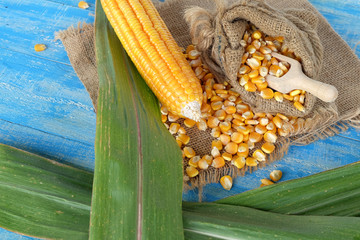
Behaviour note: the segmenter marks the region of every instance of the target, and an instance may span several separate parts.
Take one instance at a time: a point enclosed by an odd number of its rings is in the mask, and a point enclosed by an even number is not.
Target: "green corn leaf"
[[[93,174],[66,166],[32,154],[0,144],[0,226],[15,232],[40,238],[63,239],[88,239],[88,235],[90,212],[91,186]],[[204,203],[198,204],[183,202],[184,233],[187,239],[214,239],[235,239],[240,236],[244,238],[272,239],[272,234],[288,239],[293,237],[311,239],[309,235],[315,231],[321,232],[325,227],[332,227],[328,231],[333,235],[329,239],[350,239],[344,235],[340,236],[336,229],[342,228],[342,234],[357,235],[353,231],[353,223],[360,224],[352,217],[326,217],[321,218],[304,216],[291,216],[261,211],[247,207],[224,204],[212,204]],[[293,186],[294,181],[300,186],[302,181],[312,179],[313,185],[322,189],[321,185],[326,186],[327,181],[318,181],[329,174],[335,178],[343,178],[351,180],[351,184],[349,182],[334,187],[340,196],[350,191],[346,186],[353,184],[358,184],[359,179],[352,179],[353,174],[358,173],[359,162],[340,168],[314,175],[309,177],[277,184],[272,187],[274,192],[286,189],[286,185]],[[340,210],[346,208],[351,213],[349,205],[353,207],[352,211],[358,211],[357,206],[345,201],[344,203],[338,202],[331,207]],[[314,206],[319,206],[328,201],[328,197],[324,191],[320,191],[316,201],[312,201]],[[302,197],[292,196],[300,206],[304,206],[304,212],[311,207],[307,204],[301,204],[308,201]],[[234,196],[233,198],[259,191],[257,189]],[[289,200],[289,195],[282,195],[284,206]],[[360,202],[360,196],[351,199],[355,202]],[[333,228],[331,225],[333,221],[340,223]],[[309,226],[309,220],[317,227]],[[327,213],[323,211],[319,215]]]
[[[216,201],[218,203],[236,205],[248,207],[279,213],[301,215],[314,215],[355,216],[360,217],[360,161],[352,164],[332,170],[327,171],[306,177],[276,184],[252,190],[230,197]]]
[[[49,160],[33,154],[29,153],[4,145],[0,145],[0,226],[8,230],[40,238],[69,239],[87,239],[88,236],[91,194],[93,174]]]
[[[95,25],[96,39],[96,50],[99,78],[99,92],[96,133],[94,183],[91,212],[90,239],[183,239],[182,218],[181,206],[182,202],[182,159],[180,149],[161,121],[158,101],[148,87],[127,55],[106,17],[99,2],[97,0]]]
[[[211,203],[183,203],[183,213],[185,238],[190,240],[209,239],[305,239],[324,239],[328,240],[332,239],[336,240],[341,239],[356,239],[360,238],[360,218],[352,217],[322,216],[303,216],[287,215],[263,211],[251,208],[239,206]]]

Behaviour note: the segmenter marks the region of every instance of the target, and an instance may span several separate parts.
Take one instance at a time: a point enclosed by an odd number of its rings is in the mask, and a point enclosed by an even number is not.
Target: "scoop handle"
[[[304,90],[310,93],[325,102],[334,102],[338,96],[338,91],[334,86],[321,82],[314,80],[310,78],[305,75],[302,75],[296,82],[297,88],[300,89]]]

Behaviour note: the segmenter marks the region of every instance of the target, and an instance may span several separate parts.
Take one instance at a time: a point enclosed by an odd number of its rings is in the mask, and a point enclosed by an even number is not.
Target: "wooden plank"
[[[94,23],[94,12],[67,5],[61,4],[51,1],[40,0],[36,1],[26,0],[0,0],[0,49],[2,48],[47,59],[53,61],[70,64],[68,58],[61,41],[54,42],[55,32],[66,29],[72,25],[77,26],[78,22]],[[34,52],[34,45],[40,43],[47,45],[48,49],[42,52]]]
[[[335,136],[324,140],[320,140],[306,146],[291,146],[286,156],[282,159],[269,164],[266,168],[261,168],[250,174],[248,172],[244,177],[239,177],[234,180],[234,186],[230,191],[224,190],[219,183],[209,184],[203,188],[203,196],[202,200],[205,202],[210,201],[214,201],[229,196],[259,187],[261,183],[260,180],[264,178],[269,178],[270,171],[277,169],[281,170],[283,173],[282,181],[290,180],[307,176],[355,162],[360,160],[359,141],[344,138],[340,136]],[[198,201],[198,190],[192,190],[183,194],[183,199],[186,201]]]
[[[17,124],[33,128],[52,134],[61,136],[68,139],[72,139],[89,144],[93,144],[93,138],[95,126],[95,113],[89,96],[84,87],[74,72],[71,66],[58,63],[50,63],[43,59],[3,49],[0,58],[0,119]]]
[[[64,163],[92,171],[94,168],[94,144],[93,146],[94,138],[90,143],[86,143],[71,139],[67,139],[60,135],[55,135],[29,127],[26,127],[2,120],[0,120],[0,143],[8,145],[33,153],[58,161]],[[92,130],[93,136],[96,133]]]
[[[354,49],[360,42],[360,2],[353,0],[346,0],[342,1],[338,0],[308,0],[323,15],[338,34],[348,43],[350,47]],[[360,46],[358,46],[355,51],[358,56],[360,56]]]

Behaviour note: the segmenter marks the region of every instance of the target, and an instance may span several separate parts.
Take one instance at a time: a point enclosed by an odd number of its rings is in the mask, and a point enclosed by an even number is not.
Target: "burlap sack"
[[[309,28],[308,32],[298,33],[305,38],[314,39],[310,45],[305,44],[298,44],[303,59],[305,72],[310,76],[334,86],[339,90],[339,96],[335,103],[325,103],[316,99],[311,110],[304,118],[303,125],[300,132],[292,132],[291,136],[286,138],[282,137],[278,139],[275,151],[259,166],[264,166],[269,162],[280,159],[288,149],[289,145],[301,145],[310,143],[319,139],[328,137],[347,129],[349,125],[360,128],[360,89],[359,85],[360,67],[360,61],[347,44],[335,32],[323,17],[305,0],[269,0],[265,1],[251,1],[251,6],[261,6],[269,17],[274,16],[273,11],[291,20],[293,25],[301,26],[293,22],[306,18],[301,24]],[[97,97],[98,85],[95,62],[93,27],[85,24],[82,28],[71,28],[57,34],[56,38],[61,39],[69,56],[70,61],[79,77],[88,91],[95,106]],[[217,8],[213,0],[166,0],[166,2],[156,4],[158,10],[180,47],[185,47],[192,43],[189,28],[184,19],[184,12],[195,5],[210,13],[215,12]],[[198,176],[187,183],[184,187],[200,187],[209,182],[218,182],[221,176],[228,174],[234,177],[250,169],[245,168],[240,171],[235,167],[228,164],[219,170],[211,167],[207,170],[201,170]],[[196,128],[186,129],[191,138],[190,144],[198,154],[209,154],[212,138],[209,131],[200,131]],[[313,42],[318,38],[320,40],[319,53],[310,54],[315,51]],[[248,4],[248,1],[229,1],[230,4]],[[226,16],[228,10],[219,8],[224,13],[220,16]],[[279,28],[280,33],[286,34],[286,29]],[[266,27],[266,21],[258,23]],[[208,25],[213,23],[206,20]],[[233,6],[230,10],[237,8]],[[298,40],[294,39],[291,43]],[[215,15],[207,15],[210,17]]]
[[[215,1],[217,6],[216,11],[208,10],[207,8],[193,7],[187,10],[185,14],[185,18],[190,27],[190,31],[193,43],[199,47],[202,54],[203,62],[208,65],[218,80],[229,81],[235,90],[240,93],[244,101],[251,105],[252,109],[257,112],[281,113],[290,116],[297,116],[302,117],[308,115],[311,111],[316,99],[313,95],[306,93],[305,104],[305,111],[301,112],[294,108],[293,103],[287,100],[279,102],[274,99],[267,100],[262,98],[258,93],[248,92],[240,85],[237,78],[237,74],[241,64],[241,59],[245,51],[240,42],[249,23],[253,24],[263,32],[268,35],[273,36],[285,36],[285,46],[293,50],[295,54],[301,58],[304,71],[308,76],[314,79],[318,79],[322,65],[323,57],[323,48],[317,33],[318,19],[313,12],[306,9],[276,9],[271,7],[262,1],[244,0],[231,3],[220,0]]]

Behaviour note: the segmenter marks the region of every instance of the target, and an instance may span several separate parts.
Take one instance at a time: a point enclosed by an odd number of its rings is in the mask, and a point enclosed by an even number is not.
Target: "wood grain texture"
[[[94,169],[95,114],[89,96],[70,65],[67,55],[60,41],[54,41],[55,32],[65,29],[72,25],[77,26],[78,22],[92,23],[94,19],[95,0],[87,0],[91,8],[85,10],[77,8],[78,0],[0,0],[0,142],[64,162],[70,163],[87,169]],[[325,140],[321,140],[309,145],[300,147],[291,147],[288,153],[283,159],[255,172],[236,179],[235,186],[230,192],[223,190],[219,184],[210,184],[204,188],[204,201],[213,201],[222,197],[245,191],[259,186],[260,180],[265,177],[274,169],[281,169],[284,173],[282,181],[301,177],[360,160],[360,131],[351,128],[345,132]],[[360,57],[360,46],[356,47],[360,40],[360,3],[356,0],[310,0],[336,31]],[[10,240],[31,239],[0,229],[0,240]],[[42,52],[35,52],[32,47],[37,43],[44,43],[49,48]],[[184,200],[197,200],[197,192],[183,193]]]

